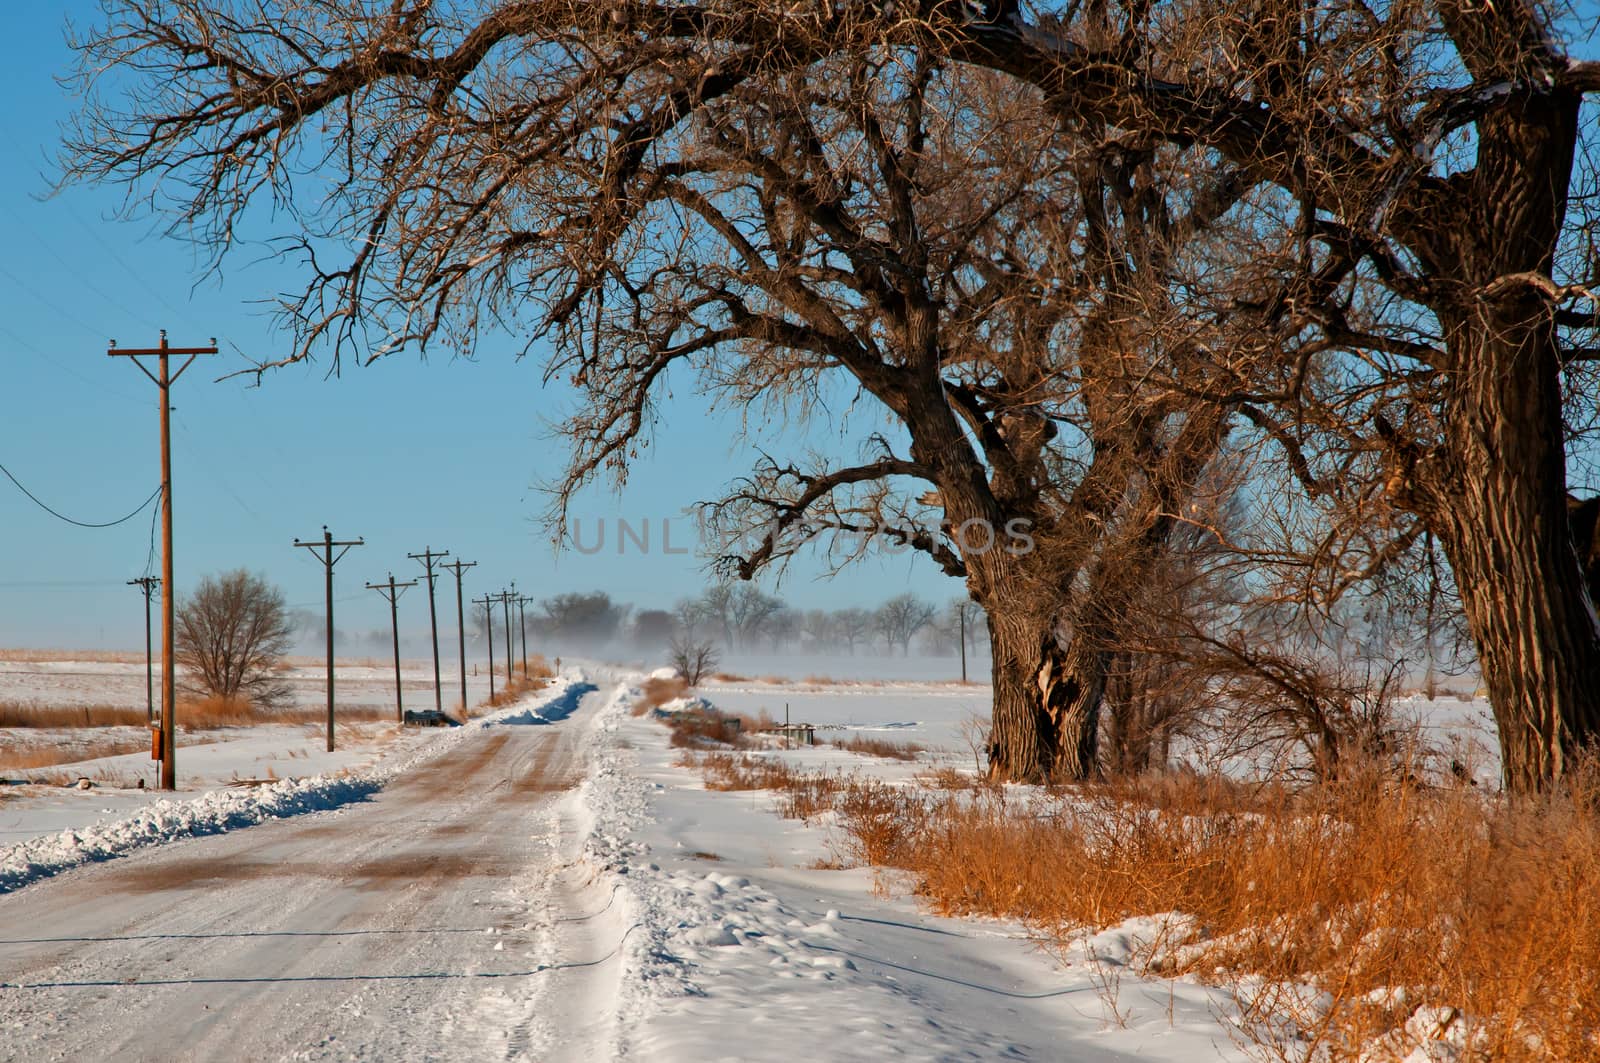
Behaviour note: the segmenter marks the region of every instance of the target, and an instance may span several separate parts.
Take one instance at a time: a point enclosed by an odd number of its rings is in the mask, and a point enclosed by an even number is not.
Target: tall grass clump
[[[1418,1051],[1461,1062],[1600,1060],[1600,772],[1584,769],[1564,792],[1519,802],[1462,789],[1431,789],[1375,773],[1301,790],[1198,776],[1174,776],[1051,792],[1002,787],[905,787],[868,779],[801,772],[773,758],[711,752],[691,759],[712,789],[777,791],[782,814],[807,819],[831,811],[843,855],[854,863],[900,869],[925,903],[942,914],[995,916],[1025,921],[1063,953],[1085,933],[1140,915],[1171,915],[1162,938],[1149,944],[1141,961],[1157,974],[1192,975],[1234,990],[1241,1030],[1268,1057],[1333,1063],[1403,1059]]]
[[[1157,969],[1232,983],[1239,991],[1247,1026],[1275,1045],[1285,1029],[1295,1030],[1296,1048],[1330,1060],[1401,1057],[1430,1041],[1448,1042],[1467,1060],[1600,1060],[1600,807],[1592,771],[1570,792],[1525,803],[1486,799],[1469,790],[1442,792],[1364,782],[1297,792],[1196,784],[1187,795],[1170,789],[1159,806],[1118,789],[1087,789],[1049,799],[1024,813],[1001,795],[982,791],[897,807],[911,822],[895,845],[882,847],[883,813],[836,804],[857,853],[911,871],[920,894],[938,911],[1026,919],[1064,947],[1076,934],[1136,915],[1183,913],[1182,932],[1145,958]]]

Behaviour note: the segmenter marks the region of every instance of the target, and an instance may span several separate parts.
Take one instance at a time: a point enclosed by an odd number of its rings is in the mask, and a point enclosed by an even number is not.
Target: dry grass
[[[144,651],[85,650],[81,649],[0,649],[0,661],[29,663],[77,661],[99,663],[145,664]]]
[[[1235,989],[1246,1030],[1270,1056],[1339,1060],[1401,1058],[1429,1039],[1452,1038],[1466,1050],[1451,1058],[1518,1063],[1600,1058],[1600,810],[1600,775],[1586,775],[1572,794],[1521,805],[1494,801],[1473,792],[1397,787],[1372,779],[1307,792],[1183,776],[1024,797],[997,787],[904,788],[876,781],[798,772],[776,759],[716,752],[692,759],[711,789],[777,791],[782,814],[806,819],[833,810],[843,856],[854,862],[903,869],[935,911],[1024,919],[1064,950],[1079,934],[1137,915],[1183,912],[1182,928],[1154,946],[1144,960],[1161,973],[1192,973]],[[1296,1031],[1291,1045],[1277,1040],[1287,1028]]]
[[[1600,1059],[1600,920],[1591,903],[1600,893],[1600,811],[1592,794],[1517,807],[1489,803],[1470,793],[1433,793],[1368,785],[1295,794],[1273,791],[1233,794],[1226,788],[1200,782],[1188,798],[1169,786],[1158,806],[1113,791],[1076,793],[1026,817],[993,795],[901,803],[889,817],[878,805],[838,806],[852,851],[862,859],[906,868],[935,910],[1026,918],[1064,944],[1079,930],[1113,924],[1130,915],[1178,911],[1194,918],[1196,931],[1149,957],[1167,971],[1200,973],[1239,986],[1258,976],[1279,990],[1242,993],[1248,1023],[1264,1023],[1263,1041],[1287,1019],[1326,1059],[1355,1059],[1379,1037],[1390,1037],[1396,1058],[1407,1054],[1426,1031],[1398,1034],[1414,1016],[1437,1016],[1476,1049],[1465,1057],[1500,1060]],[[1315,1008],[1285,988],[1312,984],[1327,996]]]
[[[808,820],[833,808],[836,796],[849,782],[840,776],[804,772],[793,768],[780,759],[719,752],[698,755],[688,753],[679,765],[696,767],[701,771],[706,789],[718,791],[774,790],[780,793],[780,813],[787,818]]]
[[[641,696],[634,704],[631,711],[634,716],[641,716],[669,702],[685,695],[689,688],[688,682],[678,675],[668,678],[652,678],[645,680],[641,687]]]
[[[687,710],[674,713],[664,721],[671,732],[670,745],[680,748],[741,747],[749,743],[744,733],[743,718],[724,715],[713,710]]]
[[[509,706],[531,692],[542,689],[547,685],[546,681],[553,673],[546,667],[542,674],[515,676],[509,685],[496,687],[495,693],[480,704],[478,708],[497,709]]]
[[[193,697],[180,696],[175,719],[180,729],[191,731],[263,725],[315,723],[325,719],[326,709],[320,705],[260,707],[243,698]],[[0,728],[39,729],[73,729],[148,726],[144,708],[108,705],[58,706],[26,703],[0,703]],[[339,720],[379,722],[393,719],[393,710],[387,706],[366,704],[335,705]]]
[[[67,746],[30,747],[0,749],[0,770],[27,770],[51,767],[150,750],[149,739],[117,738],[106,736]]]
[[[925,747],[912,743],[900,743],[857,735],[845,740],[833,740],[830,744],[842,749],[859,754],[901,761],[914,761],[925,751]]]
[[[145,709],[110,705],[56,706],[28,703],[0,703],[0,728],[61,729],[94,728],[128,726],[146,726],[147,720]]]
[[[178,728],[184,731],[199,731],[278,724],[313,725],[326,720],[326,705],[302,705],[267,707],[256,706],[246,698],[195,697],[187,698],[180,696],[175,718]],[[370,722],[395,722],[394,711],[391,706],[364,704],[341,704],[335,703],[336,718],[339,723]]]

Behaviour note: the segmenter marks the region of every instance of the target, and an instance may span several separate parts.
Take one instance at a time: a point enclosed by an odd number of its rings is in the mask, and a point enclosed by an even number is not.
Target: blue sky
[[[654,522],[654,552],[603,550],[591,556],[553,552],[538,519],[545,502],[534,486],[559,472],[565,452],[546,427],[560,399],[541,390],[539,364],[514,359],[515,337],[486,342],[471,362],[405,353],[326,379],[326,363],[277,371],[252,388],[249,378],[215,379],[255,358],[281,355],[285,345],[257,301],[293,285],[285,267],[234,260],[220,278],[202,276],[194,248],[160,235],[158,219],[111,220],[121,201],[115,190],[76,187],[49,198],[58,127],[75,105],[54,79],[70,68],[63,18],[92,21],[95,5],[76,0],[61,5],[17,5],[7,16],[13,43],[0,78],[0,237],[0,339],[5,375],[0,461],[47,504],[79,520],[106,522],[130,511],[159,485],[156,388],[125,360],[105,357],[108,339],[127,347],[154,346],[163,327],[174,345],[201,345],[214,335],[224,353],[196,364],[173,390],[175,538],[180,592],[206,574],[243,565],[276,581],[293,605],[321,610],[322,567],[290,541],[319,535],[325,522],[339,538],[366,538],[336,569],[340,627],[387,629],[387,605],[362,583],[415,576],[418,566],[404,556],[429,545],[480,564],[467,575],[471,595],[515,582],[528,595],[599,588],[644,607],[665,606],[705,585],[702,559],[659,551],[660,521],[672,519],[674,548],[690,542],[692,525],[681,513],[747,467],[734,439],[735,419],[708,417],[702,404],[683,394],[665,407],[666,423],[624,493],[591,489],[573,512],[592,527],[622,519]],[[53,519],[0,479],[0,646],[133,647],[142,642],[142,601],[124,581],[144,573],[151,558],[152,510],[114,529],[82,530]],[[819,564],[797,563],[778,591],[802,607],[869,604],[908,589],[943,601],[961,589],[926,564],[903,556],[858,565],[848,578],[818,582]],[[426,630],[425,596],[414,590],[402,601],[402,628]]]

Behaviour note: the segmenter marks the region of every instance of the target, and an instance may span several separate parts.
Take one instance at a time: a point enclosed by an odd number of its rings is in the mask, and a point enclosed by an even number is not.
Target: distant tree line
[[[546,645],[657,651],[680,639],[710,644],[727,653],[773,652],[860,655],[880,654],[953,656],[959,652],[963,628],[961,613],[966,610],[965,634],[969,654],[986,653],[987,631],[973,605],[960,599],[940,605],[908,591],[871,607],[855,606],[833,609],[799,609],[749,583],[718,584],[693,597],[682,598],[671,609],[637,608],[602,591],[565,593],[546,598],[527,614],[528,635]],[[481,636],[483,619],[480,613],[474,626]]]

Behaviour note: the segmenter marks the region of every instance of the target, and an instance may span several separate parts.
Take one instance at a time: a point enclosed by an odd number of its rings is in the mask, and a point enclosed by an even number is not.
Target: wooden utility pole
[[[352,547],[364,545],[364,539],[345,541],[335,541],[325,524],[322,540],[302,541],[296,538],[292,544],[296,547],[309,549],[325,566],[327,649],[326,699],[327,703],[326,750],[331,753],[335,748],[334,714],[335,710],[334,661],[334,624],[333,571],[336,564]],[[336,547],[341,548],[338,553],[333,553]]]
[[[173,582],[173,513],[170,434],[170,388],[199,355],[216,354],[215,338],[208,347],[173,348],[169,346],[165,330],[161,330],[159,347],[146,349],[119,349],[112,340],[107,356],[128,357],[158,387],[162,504],[162,603],[163,643],[162,647],[161,788],[170,790],[176,787],[175,756],[175,628]],[[157,358],[158,371],[153,374],[139,359],[146,356]],[[169,371],[169,358],[175,355],[186,359],[175,373]]]
[[[449,555],[449,551],[433,552],[430,545],[422,554],[413,553],[406,556],[421,562],[425,570],[428,590],[436,699],[436,709],[442,713],[442,693],[435,600],[435,564]]]
[[[511,585],[511,590],[499,592],[498,598],[502,604],[504,613],[506,648],[507,684],[508,693],[513,680],[513,642],[511,622],[510,603],[515,598],[514,587],[514,580]]]
[[[493,619],[492,606],[496,597],[486,592],[482,599],[474,599],[473,604],[481,604],[485,607],[486,625],[486,640],[488,647],[489,664],[488,671],[490,690],[490,702],[495,698],[494,675],[492,617]]]
[[[407,588],[418,585],[416,580],[396,583],[392,573],[388,573],[387,584],[366,583],[367,589],[376,590],[383,594],[391,605],[391,611],[397,708],[397,722],[404,723],[404,716],[401,680],[401,664],[398,637],[398,625],[397,604],[398,598]]]
[[[960,623],[959,632],[961,667],[961,680],[964,685],[968,680],[966,646],[966,625],[967,605],[963,602],[959,608],[958,614]]]
[[[150,611],[151,599],[154,588],[160,584],[159,577],[145,576],[125,581],[130,585],[141,586],[145,604],[146,649],[147,663],[147,724],[154,724],[154,718],[152,627]]]
[[[460,668],[462,711],[464,717],[468,707],[467,696],[467,678],[466,667],[463,592],[463,575],[466,570],[475,566],[476,562],[465,562],[459,560],[440,566],[453,571],[457,586],[458,626],[458,657]]]
[[[529,596],[518,596],[517,601],[519,609],[519,624],[521,639],[522,661],[522,668],[524,679],[528,677],[528,663],[526,639],[526,622],[525,607],[528,602],[533,601]]]

